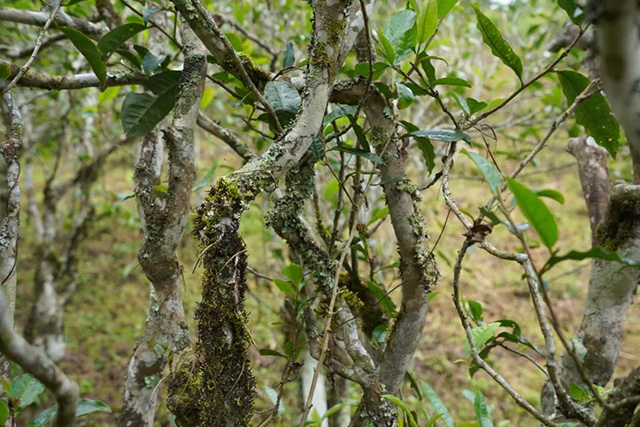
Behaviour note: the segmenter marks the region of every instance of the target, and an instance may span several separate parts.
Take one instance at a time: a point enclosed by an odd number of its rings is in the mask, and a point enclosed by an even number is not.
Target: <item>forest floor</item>
[[[69,351],[60,365],[79,383],[83,397],[104,400],[114,411],[114,415],[97,416],[85,421],[86,425],[113,425],[123,399],[123,383],[129,356],[143,331],[149,299],[149,285],[137,263],[136,254],[142,240],[135,214],[135,199],[120,202],[121,212],[104,218],[93,228],[90,239],[82,247],[82,282],[65,315],[65,333]],[[476,388],[484,393],[494,412],[494,422],[509,420],[512,426],[533,426],[538,424],[514,404],[503,390],[481,371],[471,381],[466,364],[456,362],[465,358],[463,331],[451,300],[452,262],[462,242],[463,229],[451,215],[436,252],[442,278],[430,307],[427,323],[413,367],[416,377],[431,384],[460,423],[475,419],[473,405],[462,397],[462,389]],[[466,298],[482,302],[486,322],[510,317],[521,325],[523,334],[536,344],[542,341],[521,272],[517,265],[496,259],[476,248],[466,258],[461,285]],[[566,204],[549,201],[559,222],[561,251],[590,247],[590,234],[587,215],[573,159],[560,142],[549,148],[542,163],[550,171],[527,176],[522,180],[534,188],[553,188],[565,194]],[[567,335],[571,336],[581,321],[589,274],[589,262],[563,264],[549,274],[550,290],[555,309]],[[282,294],[268,281],[249,276],[251,290],[247,300],[252,333],[258,347],[278,348],[277,316]],[[262,198],[243,218],[242,230],[248,244],[250,266],[274,278],[285,264],[272,254],[285,246],[263,227],[261,210],[268,202]],[[545,375],[522,359],[508,352],[495,350],[489,360],[524,397],[537,405]],[[456,166],[452,187],[453,194],[462,208],[474,213],[489,197],[489,189],[478,180],[479,175],[466,160],[461,158]],[[34,263],[33,247],[28,232],[24,232],[20,250],[17,328],[23,327],[30,309]],[[640,364],[640,308],[637,303],[630,309],[627,330],[616,374],[621,375]],[[186,312],[190,320],[200,296],[199,271],[191,272],[197,256],[194,240],[188,236],[180,250],[180,260],[184,267]],[[434,242],[445,221],[446,213],[438,185],[423,193],[422,209]],[[130,151],[110,167],[122,169],[120,173],[111,173],[99,185],[104,194],[132,193]],[[258,348],[250,348],[259,386],[275,386],[280,379],[281,359],[258,355]],[[517,241],[500,225],[489,238],[502,248],[517,250]],[[290,398],[285,401],[287,412],[280,425],[291,425],[298,401]],[[412,408],[419,405],[415,394],[406,387],[404,399]],[[265,393],[260,390],[256,406],[262,410],[271,405]],[[44,397],[36,411],[27,411],[24,420],[53,403],[49,397]],[[536,261],[542,263],[547,255],[546,249],[535,249]],[[163,406],[157,425],[169,425],[166,410]],[[287,396],[297,396],[296,383],[286,385]],[[380,232],[393,242],[387,221]],[[229,153],[220,161],[237,162]],[[395,246],[383,250],[395,258]],[[220,167],[216,176],[228,172]],[[357,389],[352,389],[353,398],[357,399]],[[22,227],[31,227],[26,218]]]

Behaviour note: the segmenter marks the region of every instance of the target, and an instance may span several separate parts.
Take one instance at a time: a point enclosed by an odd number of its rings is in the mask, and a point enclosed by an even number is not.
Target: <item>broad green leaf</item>
[[[286,44],[286,48],[283,53],[282,66],[284,69],[292,67],[295,63],[295,52],[293,44],[290,40]]]
[[[131,136],[143,136],[149,133],[162,119],[168,115],[175,105],[178,87],[176,86],[155,97],[147,93],[128,93],[123,103],[121,113],[121,120],[126,133]]]
[[[417,36],[417,30],[415,25],[416,21],[416,15],[414,11],[407,9],[398,12],[392,16],[385,26],[383,32],[386,38],[395,52],[395,63],[407,57],[416,44]]]
[[[582,402],[592,397],[590,391],[583,387],[577,384],[572,382],[569,387],[569,393],[573,399],[579,402]]]
[[[551,250],[557,241],[558,237],[558,227],[553,215],[544,203],[538,197],[535,193],[514,179],[507,179],[508,186],[514,196],[518,206],[532,226],[538,234],[543,244]]]
[[[57,404],[41,412],[32,419],[28,425],[30,427],[44,427],[50,424],[49,422],[55,415],[57,412],[58,406]]]
[[[534,192],[540,197],[544,197],[552,199],[556,201],[561,204],[565,204],[565,198],[561,192],[551,189],[545,189],[541,190],[538,190]]]
[[[475,391],[474,407],[478,424],[478,427],[493,427],[492,414],[491,410],[487,403],[486,403],[484,395],[479,391]]]
[[[279,80],[274,82],[270,82],[266,84],[264,92],[265,98],[273,108],[280,122],[284,125],[289,124],[295,117],[301,104],[301,98],[296,88],[289,82]]]
[[[157,74],[149,78],[144,84],[144,86],[155,94],[160,95],[168,91],[172,90],[177,89],[181,73],[180,71],[175,71],[171,70],[161,73]]]
[[[38,396],[45,391],[44,385],[30,374],[23,374],[12,381],[10,385],[10,391],[9,395],[14,399],[19,399],[19,404],[18,409],[21,410],[34,403]]]
[[[476,99],[468,97],[467,99],[466,97],[466,102],[469,108],[469,114],[472,115],[485,109],[488,105],[486,102],[478,101]]]
[[[376,164],[383,164],[384,162],[382,158],[376,154],[369,151],[366,151],[362,149],[356,149],[342,145],[340,146],[336,146],[328,151],[339,151],[351,154],[365,158]]]
[[[398,96],[398,102],[397,104],[399,109],[404,109],[410,106],[413,102],[415,98],[413,93],[410,88],[400,83],[396,83],[396,88]]]
[[[476,153],[467,151],[468,150],[464,149],[460,152],[466,155],[475,163],[485,176],[490,187],[491,191],[494,195],[498,195],[501,191],[502,177],[501,175],[492,163],[482,156]]]
[[[440,85],[459,86],[471,88],[473,86],[469,82],[463,79],[455,77],[444,77],[446,78],[441,78],[434,81],[430,84],[434,87]]]
[[[405,414],[409,420],[411,427],[419,427],[412,413],[405,403],[397,397],[393,395],[387,394],[383,394],[382,397],[392,402],[398,406]]]
[[[387,60],[391,64],[395,63],[395,52],[393,47],[385,36],[383,31],[378,31],[378,37],[379,41],[383,48],[382,53]],[[367,74],[368,77],[368,71]]]
[[[483,312],[483,308],[481,304],[476,301],[471,300],[467,301],[467,302],[469,309],[469,311],[476,322],[480,322],[484,320],[482,316]]]
[[[613,261],[630,266],[638,268],[640,267],[640,263],[628,258],[621,257],[617,252],[611,251],[607,251],[599,247],[593,247],[587,251],[577,251],[573,250],[564,255],[552,256],[547,262],[542,269],[542,272],[546,272],[558,263],[568,260],[580,261],[581,260],[594,258],[609,261]]]
[[[438,23],[438,0],[428,0],[427,4],[423,7],[418,16],[417,21],[417,44],[423,44],[435,33]]]
[[[115,86],[114,87],[110,87],[106,89],[99,95],[98,100],[99,103],[107,102],[116,98],[119,92],[120,88],[121,87]]]
[[[142,64],[139,58],[133,53],[123,49],[119,49],[115,52],[125,59],[138,70],[141,70]]]
[[[128,23],[115,28],[103,36],[98,43],[98,47],[104,56],[106,57],[110,55],[129,39],[138,33],[146,29],[146,26],[138,23]]]
[[[471,137],[465,133],[454,130],[442,129],[432,129],[430,130],[422,130],[411,132],[410,135],[417,137],[423,137],[428,138],[434,140],[445,142],[464,141],[471,144]]]
[[[523,67],[521,59],[513,50],[507,41],[502,36],[500,32],[493,22],[476,7],[474,6],[477,19],[477,28],[482,32],[483,40],[491,49],[492,53],[515,72],[522,83]]]
[[[9,410],[7,404],[4,400],[0,400],[0,425],[4,426],[9,416]]]
[[[270,387],[266,386],[261,387],[267,395],[271,401],[273,405],[279,404],[278,405],[278,407],[277,412],[279,416],[282,416],[285,412],[285,408],[284,403],[282,399],[278,402],[278,392],[274,389]]]
[[[274,284],[283,292],[288,295],[294,298],[298,295],[295,289],[293,284],[291,282],[279,279],[273,279]]]
[[[439,19],[443,17],[455,6],[458,1],[459,0],[438,0],[438,17]]]
[[[422,385],[424,392],[431,405],[436,414],[442,414],[442,419],[446,427],[454,427],[454,423],[453,418],[451,414],[434,389],[426,382],[423,382]]]
[[[496,331],[500,328],[501,324],[498,322],[492,322],[494,323],[483,324],[471,329],[471,335],[473,336],[476,350],[480,350],[487,342],[493,339]],[[470,349],[470,345],[467,340],[465,343],[465,348],[467,355],[471,354]]]
[[[379,305],[384,309],[388,316],[392,318],[396,316],[396,310],[394,305],[392,301],[386,291],[382,286],[372,281],[368,281],[368,286],[369,290],[373,293],[377,300]]]
[[[69,39],[82,55],[86,58],[95,74],[103,85],[106,80],[106,65],[102,58],[102,54],[94,42],[81,32],[69,27],[64,27],[60,29]]]
[[[429,138],[412,135],[416,142],[418,147],[422,154],[429,172],[430,173],[432,172],[435,166],[435,152],[432,144]],[[416,132],[420,129],[414,124],[410,122],[406,121],[402,121],[402,123],[406,128],[410,132]]]
[[[286,267],[282,270],[282,274],[286,277],[292,282],[299,288],[300,288],[304,278],[303,270],[301,266],[297,264],[293,263]]]
[[[575,114],[577,123],[584,127],[586,133],[593,137],[597,144],[605,148],[612,156],[615,159],[619,146],[620,132],[619,125],[612,113],[609,105],[606,99],[602,93],[598,92],[583,100],[576,109]],[[589,84],[589,79],[580,73],[570,70],[562,70],[557,72],[563,91],[569,105],[573,104],[577,96],[586,89]]]
[[[387,329],[387,325],[383,324],[379,324],[372,332],[372,337],[373,341],[380,344],[381,343],[385,342],[387,335],[388,330]]]
[[[204,89],[202,97],[200,103],[199,108],[202,110],[207,108],[213,100],[214,98],[215,93],[215,89],[212,87],[208,87]]]
[[[562,9],[566,11],[567,14],[574,24],[580,25],[584,19],[584,12],[582,8],[578,6],[575,0],[557,0],[558,4]]]

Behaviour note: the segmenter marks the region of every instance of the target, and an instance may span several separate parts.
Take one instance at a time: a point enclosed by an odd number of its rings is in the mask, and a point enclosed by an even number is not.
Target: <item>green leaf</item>
[[[607,251],[599,247],[593,247],[587,251],[577,251],[573,250],[564,255],[552,256],[542,268],[542,272],[546,272],[558,263],[568,260],[578,261],[591,258],[617,262],[623,264],[637,268],[640,267],[640,263],[628,258],[621,257],[617,252],[611,251]]]
[[[471,144],[471,137],[465,133],[454,130],[442,129],[432,129],[430,130],[422,130],[411,132],[410,135],[417,137],[423,137],[428,138],[434,140],[445,142],[464,141]]]
[[[486,343],[494,338],[494,335],[501,325],[499,322],[492,322],[494,323],[483,324],[471,329],[471,335],[473,336],[476,350],[480,350]],[[465,344],[466,353],[470,355],[470,346],[468,340]]]
[[[384,324],[379,324],[372,332],[372,337],[373,341],[379,344],[385,342],[387,335],[388,329],[387,331],[387,326]]]
[[[442,419],[444,423],[447,427],[454,427],[454,423],[453,418],[451,414],[434,389],[426,382],[423,382],[422,384],[424,392],[431,405],[436,413],[442,415]]]
[[[7,404],[4,400],[0,400],[0,425],[4,426],[9,416],[9,410]]]
[[[482,316],[483,312],[483,308],[481,304],[476,301],[470,300],[467,302],[469,309],[469,311],[476,322],[480,322],[484,320]]]
[[[502,177],[501,175],[492,163],[482,156],[476,153],[467,151],[468,150],[464,149],[460,151],[469,157],[478,167],[482,172],[486,178],[490,187],[491,191],[494,195],[498,195],[501,191]]]
[[[522,62],[520,58],[513,50],[507,41],[505,41],[498,29],[490,19],[480,11],[477,7],[473,6],[475,10],[477,19],[477,28],[482,32],[483,40],[491,49],[492,53],[515,72],[522,83],[523,67]]]
[[[469,97],[467,99],[466,97],[466,102],[469,108],[469,114],[472,115],[485,109],[489,105],[485,102],[477,101],[476,99]]]
[[[383,31],[384,35],[395,52],[395,63],[407,57],[415,46],[417,38],[416,15],[413,10],[406,9],[398,12],[392,16],[385,26]]]
[[[285,413],[285,408],[284,403],[281,399],[278,403],[278,392],[274,389],[270,387],[266,386],[261,387],[267,395],[271,401],[273,405],[279,404],[278,405],[277,413],[280,417],[281,416]]]
[[[124,130],[129,136],[143,136],[151,132],[156,125],[172,110],[175,104],[177,95],[178,87],[176,86],[155,97],[146,93],[128,93],[123,103],[121,113],[121,119]]]
[[[619,146],[620,132],[619,125],[612,113],[609,105],[606,99],[602,93],[598,92],[581,102],[576,109],[575,114],[577,123],[584,127],[586,133],[593,137],[597,144],[605,148],[612,156],[615,159]],[[573,104],[577,96],[586,89],[589,84],[589,79],[585,76],[577,72],[570,70],[561,70],[557,72],[565,96],[569,105]]]
[[[21,410],[34,403],[38,396],[45,391],[44,385],[30,374],[24,374],[16,378],[11,382],[9,395],[14,399],[19,399],[19,404],[18,409]]]
[[[493,427],[491,408],[486,403],[484,395],[481,392],[477,391],[475,392],[474,407],[478,424],[478,427]]]
[[[398,96],[398,102],[397,104],[399,109],[404,109],[410,106],[413,102],[415,98],[413,93],[410,88],[400,83],[396,83],[396,88]]]
[[[417,43],[420,44],[424,43],[435,33],[438,23],[438,0],[428,0],[427,4],[420,12],[417,19]]]
[[[544,245],[551,250],[557,241],[558,237],[558,228],[554,217],[547,207],[538,197],[535,193],[514,179],[507,179],[507,183],[515,198],[517,204],[520,208],[524,215],[538,234]]]
[[[145,25],[137,23],[128,23],[115,28],[110,31],[99,40],[97,46],[102,53],[106,58],[110,55],[129,39],[138,33],[148,28]]]
[[[389,213],[389,206],[385,206],[381,208],[374,211],[370,220],[368,221],[367,226],[369,226],[381,219],[385,218]]]
[[[50,420],[54,417],[57,412],[58,406],[57,404],[52,407],[46,410],[41,412],[32,419],[28,425],[30,427],[44,427],[48,425]]]
[[[1,63],[0,66],[0,87],[4,86],[4,81],[8,79],[11,74],[11,67],[9,63]]]
[[[287,359],[289,358],[285,355],[277,351],[266,348],[262,348],[264,349],[260,349],[259,352],[262,355],[268,356],[281,357]]]
[[[218,163],[214,161],[214,163],[203,177],[195,183],[193,190],[194,192],[198,191],[203,188],[210,184],[213,178],[218,167]]]
[[[160,95],[168,91],[177,89],[181,73],[182,72],[170,70],[162,73],[157,74],[149,78],[144,84],[144,86],[155,94]]]
[[[544,197],[552,199],[556,201],[561,204],[565,204],[565,198],[563,194],[558,191],[551,189],[542,189],[544,190],[539,190],[533,191],[540,197]]]
[[[103,402],[99,400],[85,399],[81,399],[78,403],[76,410],[76,416],[81,417],[93,413],[98,412],[111,413],[112,411],[108,405]]]
[[[116,98],[119,92],[120,88],[121,87],[115,86],[114,87],[110,87],[106,89],[99,95],[98,100],[99,103],[107,102]]]
[[[463,79],[455,77],[444,77],[446,78],[441,78],[434,81],[430,84],[434,87],[440,85],[459,86],[471,88],[473,86],[469,82]]]
[[[367,151],[360,149],[356,149],[342,145],[340,146],[336,146],[327,151],[339,151],[351,154],[365,158],[376,164],[383,164],[384,162],[382,158],[376,154],[369,151]]]
[[[273,279],[273,281],[278,288],[279,289],[287,295],[291,296],[292,298],[296,298],[297,294],[293,284],[291,282],[282,280],[280,279]]]
[[[439,0],[438,3],[438,17],[439,19],[443,17],[455,6],[458,1],[459,0]]]
[[[333,108],[331,112],[324,117],[323,122],[325,126],[338,119],[344,117],[353,117],[356,112],[357,108],[356,106],[344,105],[338,105],[337,107]]]
[[[103,85],[106,80],[106,65],[102,58],[102,54],[94,42],[81,32],[69,27],[64,27],[60,29],[71,41],[78,51],[86,58],[95,74]]]
[[[382,397],[392,402],[398,406],[405,414],[409,420],[411,427],[419,427],[412,413],[409,409],[404,402],[397,397],[393,395],[387,394],[383,394]]]
[[[393,47],[388,40],[384,34],[384,32],[378,31],[378,39],[381,45],[382,45],[383,51],[382,50],[383,55],[387,60],[391,64],[395,63],[395,52]],[[367,74],[368,77],[368,71]]]
[[[557,0],[559,6],[564,10],[565,10],[567,14],[574,24],[580,25],[584,19],[584,12],[581,7],[577,5],[575,0]]]
[[[297,264],[293,263],[286,267],[282,270],[282,274],[286,277],[292,282],[300,289],[304,278],[303,270],[301,266]]]
[[[270,82],[266,84],[264,92],[265,98],[273,108],[280,122],[285,126],[291,122],[295,117],[301,104],[301,98],[296,88],[290,82],[280,81]]]
[[[123,49],[119,49],[115,52],[117,53],[125,59],[138,70],[141,70],[141,66],[142,66],[140,59],[133,53]]]
[[[369,290],[373,293],[377,300],[379,305],[383,308],[389,317],[393,318],[396,314],[396,310],[394,305],[386,291],[383,286],[379,284],[369,280],[368,285]]]
[[[416,142],[418,147],[422,154],[429,172],[430,173],[432,172],[435,166],[435,152],[432,144],[429,138],[412,135]],[[402,121],[402,123],[406,128],[410,132],[415,132],[420,131],[418,127],[412,123],[407,121]]]
[[[295,63],[295,52],[293,43],[291,41],[287,41],[286,46],[286,48],[283,53],[282,65],[283,69],[289,68],[293,66]]]

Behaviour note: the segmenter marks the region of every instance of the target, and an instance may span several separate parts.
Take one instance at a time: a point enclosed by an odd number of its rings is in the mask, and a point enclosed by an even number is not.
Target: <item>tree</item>
[[[637,423],[638,377],[637,368],[605,394],[620,352],[627,312],[636,292],[640,262],[638,225],[639,167],[636,94],[638,45],[635,20],[638,4],[629,0],[581,3],[565,0],[552,8],[533,0],[528,6],[540,13],[527,15],[522,1],[499,7],[492,2],[411,1],[385,9],[371,0],[314,0],[307,6],[236,1],[230,9],[193,0],[142,4],[51,0],[38,12],[28,3],[0,8],[0,21],[11,23],[6,35],[34,26],[28,47],[7,46],[0,64],[9,138],[3,145],[6,184],[0,268],[10,301],[15,282],[20,204],[20,149],[25,145],[27,204],[39,250],[34,310],[26,334],[54,359],[62,357],[62,313],[78,282],[78,249],[94,223],[92,186],[116,149],[139,139],[133,179],[143,241],[137,260],[151,286],[146,327],[129,360],[118,425],[153,425],[166,379],[166,404],[178,425],[235,426],[272,423],[284,416],[285,386],[305,374],[303,395],[288,423],[344,426],[455,423],[431,385],[421,385],[410,370],[429,321],[429,304],[439,288],[451,286],[454,307],[466,338],[464,360],[471,377],[481,370],[536,421],[550,427],[565,419],[587,426]],[[43,218],[33,192],[33,158],[39,147],[32,131],[34,111],[24,102],[22,117],[11,96],[25,98],[29,89],[44,90],[44,110],[60,104],[59,94],[85,93],[97,87],[107,108],[96,131],[114,141],[93,152],[86,133],[77,170],[70,178],[58,178],[59,165],[71,141],[54,143],[57,154],[43,188]],[[522,171],[533,169],[561,128],[575,118],[569,149],[576,158],[594,247],[561,250],[558,221],[543,199],[565,202],[557,190],[531,188]],[[527,338],[517,320],[487,315],[481,302],[465,297],[467,264],[475,249],[520,268],[543,344]],[[256,348],[245,298],[251,294],[249,275],[260,277],[280,290],[281,346],[259,349],[258,355],[284,359],[278,386],[263,388],[273,406],[256,413],[257,375],[253,368]],[[592,267],[584,319],[573,340],[567,336],[549,286],[548,273],[565,261],[591,260]],[[44,355],[26,361],[11,345],[23,341],[10,327],[12,315],[3,305],[1,351],[52,390],[59,402],[57,425],[73,424],[77,395],[74,384]],[[251,268],[242,223],[254,206],[264,207],[262,231],[276,234],[290,251],[279,279]],[[193,205],[191,238],[199,243],[195,267],[202,265],[202,291],[191,336],[183,296],[183,259],[179,254]],[[491,356],[504,349],[542,372],[546,381],[539,408],[514,387]],[[198,149],[197,126],[237,153],[243,164],[214,180],[218,163],[206,166],[207,174],[196,182]],[[482,208],[467,207],[452,172],[462,163],[470,167],[491,195]],[[610,188],[607,156],[624,158],[619,126],[628,140],[633,184],[618,182]],[[454,255],[437,253],[450,219],[464,230]],[[566,21],[549,61],[539,55],[548,33],[541,25]],[[312,406],[323,376],[331,389],[334,405],[323,417]],[[480,426],[492,425],[491,411],[480,391],[468,392]],[[70,226],[55,222],[57,206],[68,204],[63,195],[77,188],[78,208],[70,210]],[[226,106],[225,125],[209,118],[206,110],[215,89]],[[421,388],[435,411],[412,411],[402,392],[409,386],[422,402]],[[503,25],[506,14],[524,16],[528,29]],[[454,39],[468,35],[485,44],[460,47]],[[530,145],[497,149],[501,137]],[[250,28],[248,13],[264,20],[262,28]],[[313,371],[300,369],[309,356],[318,362]],[[580,73],[580,57],[587,57],[589,78]],[[438,194],[425,208],[420,192]],[[350,383],[357,389],[358,403],[349,403]],[[518,110],[526,96],[533,97],[524,114]],[[58,248],[60,232],[67,227],[69,238]],[[441,225],[434,219],[439,208],[447,214]],[[81,128],[90,133],[94,123],[85,120]],[[93,102],[85,95],[78,98],[85,107]],[[192,196],[209,186],[201,201]],[[24,143],[23,116],[29,121]],[[11,418],[20,412],[7,404]]]

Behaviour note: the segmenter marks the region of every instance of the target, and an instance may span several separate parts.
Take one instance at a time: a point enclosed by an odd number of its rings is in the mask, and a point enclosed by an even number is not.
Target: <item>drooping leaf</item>
[[[500,32],[493,22],[476,7],[474,6],[477,19],[477,27],[482,34],[483,40],[491,49],[492,53],[515,72],[521,82],[522,82],[523,70],[523,65],[521,59],[513,50],[509,43],[505,40]]]
[[[78,403],[76,410],[76,416],[81,417],[93,413],[98,412],[111,413],[112,411],[108,405],[103,402],[99,400],[85,399],[81,399]]]
[[[395,63],[395,59],[396,55],[393,47],[389,41],[386,37],[383,31],[378,31],[378,39],[383,48],[381,52],[388,62],[392,64]],[[367,74],[368,77],[368,71]]]
[[[417,43],[420,44],[424,43],[435,33],[438,23],[438,0],[428,0],[427,4],[422,9],[418,15],[417,22]]]
[[[266,348],[262,348],[264,349],[260,349],[259,352],[262,355],[268,356],[281,357],[287,359],[287,356],[275,350],[273,350]]]
[[[274,82],[270,82],[266,84],[264,92],[265,98],[273,108],[280,122],[284,125],[289,124],[295,117],[301,104],[301,97],[294,85],[288,82],[279,80]]]
[[[4,400],[0,400],[0,425],[4,425],[7,420],[9,416],[9,409],[6,402]]]
[[[10,384],[10,391],[9,395],[14,399],[19,399],[19,404],[18,409],[21,410],[34,403],[37,398],[45,389],[44,385],[30,374],[23,374],[13,380]]]
[[[286,46],[286,48],[283,53],[282,66],[284,69],[292,67],[295,63],[295,52],[293,44],[291,41],[287,41]]]
[[[151,90],[154,94],[159,95],[163,94],[170,90],[176,89],[178,86],[181,73],[180,71],[169,70],[155,75],[150,77],[144,84],[145,88]]]
[[[149,133],[162,119],[168,115],[175,105],[178,88],[176,86],[155,97],[147,93],[128,93],[123,103],[121,113],[121,120],[125,131],[128,135],[135,136],[143,136]]]
[[[418,425],[413,415],[413,414],[404,402],[396,396],[388,394],[383,394],[382,397],[392,402],[398,406],[407,417],[411,426],[414,427],[418,427]]]
[[[492,163],[482,156],[476,153],[467,151],[468,150],[464,149],[460,151],[466,155],[475,163],[485,176],[490,187],[491,191],[494,195],[498,195],[501,191],[502,177],[501,175]]]
[[[615,158],[619,147],[620,131],[618,122],[612,113],[609,105],[603,94],[598,92],[581,102],[575,110],[576,122],[585,128],[586,133],[593,137],[597,144],[603,147]],[[586,89],[589,84],[589,79],[585,76],[575,71],[569,70],[561,70],[557,72],[565,96],[569,105],[573,104],[577,96]]]
[[[552,256],[547,262],[542,269],[542,272],[546,272],[558,263],[568,260],[580,261],[586,259],[598,259],[616,262],[630,266],[640,268],[640,264],[631,259],[622,257],[615,251],[607,251],[599,247],[593,247],[586,251],[577,251],[573,250],[564,255]]]
[[[413,93],[410,88],[400,83],[396,83],[396,87],[398,98],[398,102],[397,104],[399,109],[404,109],[410,106],[413,102],[415,98]]]
[[[142,63],[142,70],[146,75],[150,75],[154,73],[161,65],[167,58],[167,56],[163,55],[158,56],[154,55],[151,51],[147,51],[143,58]]]
[[[440,19],[446,15],[456,4],[459,0],[438,0],[438,18]]]
[[[102,103],[107,102],[116,98],[119,92],[120,88],[121,87],[115,86],[114,87],[110,87],[106,89],[99,95],[98,99],[98,103]]]
[[[79,52],[86,58],[95,74],[103,85],[106,80],[106,65],[102,58],[102,54],[94,42],[81,32],[69,27],[64,27],[60,29],[69,39]]]
[[[430,139],[445,142],[464,141],[471,144],[471,137],[465,133],[454,130],[444,129],[433,129],[427,130],[423,130],[415,131],[410,133],[412,136],[429,138]]]
[[[392,16],[385,26],[383,31],[384,35],[393,49],[395,54],[394,62],[396,63],[405,58],[410,54],[411,50],[415,47],[417,38],[416,15],[413,10],[406,9],[398,12]]]
[[[442,419],[446,427],[454,427],[453,417],[446,406],[442,401],[436,392],[426,381],[422,383],[424,393],[432,406],[435,413],[442,415]]]
[[[142,64],[139,58],[133,53],[123,49],[120,49],[116,50],[117,55],[118,54],[128,61],[132,66],[138,70],[141,70]]]
[[[97,45],[99,49],[105,57],[109,56],[128,40],[136,34],[148,28],[145,25],[137,23],[128,23],[115,28],[110,31],[99,40]]]
[[[551,250],[558,238],[558,227],[553,215],[547,207],[534,192],[514,179],[507,179],[508,185],[515,198],[517,204],[524,215],[538,234],[543,244]]]
[[[426,137],[422,137],[411,134],[416,141],[418,147],[422,154],[429,172],[430,173],[432,172],[435,166],[435,158],[436,158],[434,149],[430,139]],[[410,132],[416,132],[420,129],[414,124],[410,122],[406,121],[402,121],[402,123],[406,128]]]

